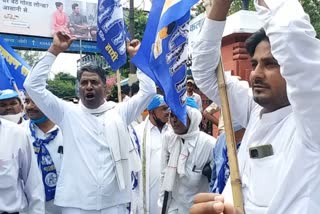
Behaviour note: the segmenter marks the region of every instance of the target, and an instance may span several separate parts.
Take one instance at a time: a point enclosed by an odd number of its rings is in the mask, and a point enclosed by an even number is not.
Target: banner
[[[63,30],[80,39],[85,40],[96,40],[96,30],[97,32],[96,22],[97,0],[59,0],[55,1],[49,0],[0,0],[0,33],[17,34],[44,37],[51,37],[58,30]]]
[[[155,81],[155,83],[165,92],[165,100],[171,109],[172,112],[186,125],[186,109],[184,101],[184,95],[186,91],[186,69],[187,54],[188,23],[190,16],[190,9],[198,0],[158,0],[153,2],[143,40],[140,48],[136,56],[132,59],[133,63]]]
[[[0,90],[7,89],[13,89],[14,91],[13,83],[16,83],[18,89],[23,90],[23,84],[26,77],[30,70],[30,68],[28,64],[17,54],[15,52],[8,44],[6,44],[4,40],[0,37]]]
[[[114,71],[120,68],[124,64],[126,63],[126,39],[127,35],[123,17],[123,10],[121,5],[120,0],[99,0],[98,5],[98,25],[97,42],[97,46],[100,50],[102,54],[110,66]]]

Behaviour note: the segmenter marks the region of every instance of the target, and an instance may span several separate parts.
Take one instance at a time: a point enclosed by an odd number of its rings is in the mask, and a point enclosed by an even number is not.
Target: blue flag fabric
[[[152,79],[165,92],[165,100],[173,113],[186,125],[186,109],[184,101],[184,95],[186,91],[186,72],[188,27],[188,23],[190,16],[190,8],[199,0],[158,0],[153,2],[143,40],[140,48],[137,54],[131,61]]]
[[[26,77],[30,70],[30,68],[28,64],[17,54],[15,52],[0,36],[0,90],[9,89],[13,89],[14,91],[13,83],[16,83],[18,89],[23,90],[23,84]]]
[[[108,63],[113,70],[116,70],[126,63],[126,39],[127,35],[123,17],[123,10],[121,5],[120,0],[98,0],[98,15],[97,24],[98,28],[97,37],[97,46]]]

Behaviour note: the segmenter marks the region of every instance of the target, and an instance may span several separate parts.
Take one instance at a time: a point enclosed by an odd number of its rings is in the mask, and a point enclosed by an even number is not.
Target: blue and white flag
[[[155,83],[165,92],[165,100],[174,114],[186,125],[186,108],[183,98],[186,91],[186,75],[187,65],[186,67],[187,55],[188,23],[190,16],[190,8],[199,0],[157,0],[153,2],[143,40],[140,48],[136,56],[132,59],[133,63],[155,81]]]
[[[106,60],[113,70],[116,70],[126,63],[126,30],[123,17],[123,10],[121,5],[120,0],[98,0],[98,15],[97,24],[98,28],[97,37],[97,46]]]
[[[8,89],[12,89],[14,90],[13,84],[15,83],[17,85],[18,89],[23,90],[23,84],[26,77],[30,70],[30,69],[29,65],[6,43],[0,36],[0,90]]]

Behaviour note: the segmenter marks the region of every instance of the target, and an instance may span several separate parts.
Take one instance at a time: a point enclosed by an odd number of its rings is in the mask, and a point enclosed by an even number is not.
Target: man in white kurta
[[[44,191],[41,179],[41,176],[38,169],[36,161],[33,154],[33,149],[23,128],[12,122],[7,121],[3,119],[0,119],[0,213],[5,212],[11,213],[20,212],[24,209],[29,209],[31,214],[44,214]]]
[[[254,56],[252,60],[253,70],[251,76],[257,77],[257,72],[260,68],[260,83],[253,78],[253,86],[252,90],[240,84],[238,80],[230,78],[226,80],[232,114],[233,118],[247,130],[245,134],[238,154],[245,210],[246,214],[270,214],[279,213],[298,214],[302,213],[311,214],[320,213],[320,134],[319,130],[320,124],[320,99],[318,99],[320,92],[319,84],[320,80],[320,41],[315,38],[315,32],[301,6],[298,0],[256,1],[255,5],[257,9],[259,18],[263,21],[263,25],[268,39],[259,43],[253,52]],[[198,87],[211,99],[219,105],[218,86],[215,71],[219,58],[221,39],[225,23],[222,19],[206,19],[193,54],[193,75]],[[264,109],[253,100],[253,94],[274,90],[264,82],[267,75],[279,75],[275,73],[271,73],[276,66],[280,66],[280,72],[286,83],[286,93],[291,105],[278,108],[265,114]],[[271,144],[273,151],[273,155],[259,159],[250,158],[249,147]],[[227,8],[226,1],[216,0],[215,6],[212,7],[211,15],[216,15]],[[261,54],[267,54],[274,57],[267,60],[256,61],[257,51]],[[283,90],[278,90],[274,97],[280,96]],[[261,72],[262,66],[266,69],[264,73]],[[274,76],[272,81],[280,81]],[[261,52],[263,45],[265,49]]]
[[[138,70],[137,74],[140,81],[140,91],[127,102],[117,104],[105,101],[105,72],[99,67],[93,65],[83,66],[78,74],[81,103],[76,105],[61,100],[46,89],[46,82],[50,69],[58,54],[66,50],[72,42],[71,38],[61,32],[55,34],[53,43],[46,54],[36,65],[27,77],[24,85],[30,97],[47,117],[61,128],[64,140],[64,155],[55,195],[55,204],[62,207],[62,214],[98,213],[119,214],[127,212],[127,205],[130,201],[131,184],[129,164],[139,163],[130,159],[135,156],[130,151],[131,144],[129,135],[127,131],[128,126],[143,110],[156,91],[153,81]],[[130,46],[130,50],[137,51],[138,43],[130,43],[137,46]]]
[[[142,165],[143,166],[142,170],[139,174],[138,186],[139,192],[139,209],[138,213],[143,214],[149,213],[152,214],[157,214],[161,212],[160,208],[157,202],[159,197],[160,189],[160,175],[161,151],[163,140],[163,135],[168,131],[169,108],[165,102],[162,95],[156,95],[151,101],[147,108],[149,114],[144,121],[135,128],[139,142],[140,146]]]
[[[199,130],[199,125],[202,119],[201,113],[198,109],[196,102],[193,98],[187,98],[186,100],[188,121],[185,127],[172,112],[170,116],[170,123],[173,130],[165,134],[162,148],[161,169],[161,194],[159,202],[159,205],[163,205],[165,191],[169,192],[166,210],[168,214],[183,214],[187,213],[193,202],[193,198],[197,193],[209,191],[209,179],[203,174],[203,170],[209,166],[213,158],[212,154],[215,144],[215,138]]]
[[[61,165],[63,154],[63,137],[60,128],[47,118],[39,109],[30,98],[27,94],[25,100],[25,110],[29,120],[24,122],[23,125],[26,131],[30,141],[33,145],[34,153],[36,160],[43,158],[49,159],[49,164],[47,163],[49,167],[42,168],[38,161],[39,170],[42,175],[42,170],[46,171],[46,176],[42,176],[42,181],[44,185],[45,190],[48,189],[45,193],[45,214],[61,214],[61,210],[58,206],[54,205],[54,193],[57,181],[59,177]],[[49,153],[44,157],[40,156],[43,149],[41,146],[44,146]],[[44,144],[37,147],[37,143]]]

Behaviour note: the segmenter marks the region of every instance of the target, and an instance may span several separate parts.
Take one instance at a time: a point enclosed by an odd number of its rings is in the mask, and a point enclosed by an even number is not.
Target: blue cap
[[[4,89],[6,90],[0,90],[0,100],[4,100],[14,98],[19,98],[19,96],[17,92],[13,90],[9,89]]]
[[[186,105],[188,106],[196,109],[199,110],[199,107],[196,101],[194,101],[196,100],[190,97],[187,97],[185,100]]]
[[[150,111],[155,109],[161,106],[166,105],[166,104],[162,95],[157,94],[157,95],[154,96],[150,103],[147,107],[147,110]]]

